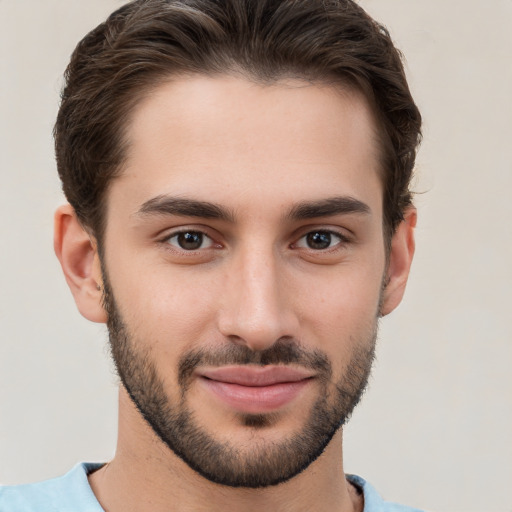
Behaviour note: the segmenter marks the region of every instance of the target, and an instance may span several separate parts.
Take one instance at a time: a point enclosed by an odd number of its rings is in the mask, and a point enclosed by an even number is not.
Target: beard
[[[278,339],[269,349],[254,351],[245,346],[232,343],[221,348],[188,351],[181,356],[177,369],[180,398],[171,404],[166,392],[163,380],[158,373],[151,351],[140,349],[146,345],[134,338],[120,314],[105,272],[104,276],[103,301],[108,317],[107,323],[112,357],[122,383],[139,412],[162,442],[191,468],[211,482],[232,487],[258,488],[276,485],[292,478],[304,470],[321,455],[339,428],[347,421],[366,388],[374,358],[377,329],[377,317],[365,339],[360,339],[347,364],[345,372],[335,383],[332,379],[332,366],[327,356],[321,351],[304,349],[297,341],[289,338]],[[303,426],[284,441],[267,441],[251,438],[251,446],[237,446],[236,442],[218,440],[198,422],[187,403],[187,394],[195,369],[201,366],[246,365],[298,365],[315,371],[315,378],[320,388],[316,399]],[[257,414],[240,414],[236,415],[241,425],[257,433],[279,422],[279,413]]]

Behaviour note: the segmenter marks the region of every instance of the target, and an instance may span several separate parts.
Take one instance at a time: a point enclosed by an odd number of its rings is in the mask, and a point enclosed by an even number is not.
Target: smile
[[[273,412],[289,403],[299,395],[313,380],[314,375],[306,370],[287,367],[274,366],[270,367],[240,366],[234,366],[202,370],[198,372],[199,380],[202,385],[226,405],[240,412],[248,414],[260,414]]]

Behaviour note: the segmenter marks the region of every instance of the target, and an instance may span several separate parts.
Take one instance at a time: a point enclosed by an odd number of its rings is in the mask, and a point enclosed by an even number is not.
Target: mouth
[[[314,374],[304,369],[281,366],[260,367],[248,365],[246,366],[229,366],[217,368],[209,368],[198,371],[199,382],[203,385],[205,389],[224,404],[238,412],[249,414],[261,414],[274,412],[296,399],[314,379]]]

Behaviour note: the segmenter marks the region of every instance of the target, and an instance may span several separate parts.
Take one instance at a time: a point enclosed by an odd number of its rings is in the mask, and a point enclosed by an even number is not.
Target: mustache
[[[254,351],[244,345],[232,344],[210,350],[200,349],[188,352],[181,357],[178,366],[178,380],[183,389],[187,387],[195,370],[202,366],[211,366],[216,367],[232,365],[257,365],[261,366],[272,365],[286,365],[295,364],[315,371],[321,379],[329,379],[332,374],[332,366],[327,356],[319,350],[305,350],[297,341],[283,338],[278,340],[270,347],[264,350]]]

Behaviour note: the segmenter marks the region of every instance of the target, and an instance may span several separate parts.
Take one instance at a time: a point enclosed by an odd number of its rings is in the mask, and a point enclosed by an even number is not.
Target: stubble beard
[[[195,471],[211,482],[232,487],[258,488],[276,485],[292,478],[304,470],[321,455],[339,428],[346,422],[365,391],[373,362],[377,332],[377,318],[368,336],[356,344],[345,372],[337,382],[333,382],[331,364],[325,353],[318,351],[306,351],[293,339],[280,339],[271,347],[262,351],[253,351],[242,345],[232,344],[216,351],[190,351],[181,356],[178,366],[179,401],[171,404],[149,351],[140,349],[145,346],[133,338],[120,314],[105,272],[104,273],[103,303],[108,315],[107,323],[113,360],[122,383],[139,412],[163,443]],[[201,365],[286,364],[292,363],[314,370],[319,387],[318,396],[303,427],[283,442],[256,440],[250,450],[239,447],[234,443],[218,440],[197,421],[187,403],[187,392],[194,370]],[[270,427],[280,420],[276,414],[238,414],[240,424],[255,433]]]

